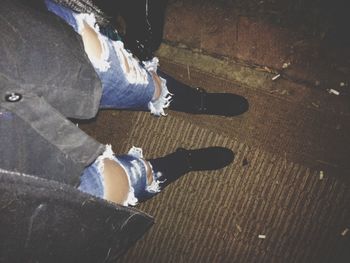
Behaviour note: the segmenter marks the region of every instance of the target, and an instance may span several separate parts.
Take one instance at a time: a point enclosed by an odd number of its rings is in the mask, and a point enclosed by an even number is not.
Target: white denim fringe
[[[164,109],[168,108],[170,104],[172,97],[173,94],[170,93],[167,88],[166,81],[164,78],[159,77],[161,81],[161,92],[160,97],[156,99],[151,101],[148,103],[148,107],[152,114],[158,116],[164,116],[168,115],[164,112]],[[156,73],[158,68],[159,62],[158,58],[155,57],[151,60],[143,62],[143,64],[147,70],[151,73]]]

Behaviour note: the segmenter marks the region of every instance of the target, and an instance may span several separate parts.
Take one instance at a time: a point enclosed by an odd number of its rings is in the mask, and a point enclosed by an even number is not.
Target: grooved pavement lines
[[[320,90],[308,89],[299,85],[293,86],[293,83],[288,83],[294,87],[287,93],[288,87],[284,83],[271,81],[269,89],[263,87],[256,89],[249,86],[244,86],[239,83],[218,77],[191,67],[191,79],[187,79],[187,70],[186,65],[181,65],[163,58],[162,65],[162,70],[182,81],[195,87],[199,86],[211,92],[231,92],[245,96],[250,104],[250,110],[243,115],[229,119],[221,117],[200,115],[196,116],[175,112],[170,113],[217,133],[236,138],[252,146],[262,148],[272,153],[286,154],[290,158],[301,164],[330,172],[345,178],[350,171],[349,161],[350,153],[350,115],[339,109],[335,110],[331,105],[339,105],[339,108],[349,108],[347,97],[333,96]],[[318,109],[313,105],[319,104]]]
[[[222,170],[209,172],[193,172],[183,177],[152,199],[139,205],[139,209],[156,217],[156,224],[125,256],[121,262],[299,262],[341,262],[340,258],[346,256],[346,250],[349,245],[349,236],[341,236],[341,232],[349,226],[350,214],[349,209],[350,193],[347,185],[333,177],[326,177],[320,181],[319,173],[304,166],[285,159],[285,156],[267,152],[260,148],[255,148],[238,141],[177,117],[155,118],[146,113],[133,114],[133,126],[127,144],[142,147],[147,158],[163,155],[173,151],[179,146],[193,148],[215,145],[231,148],[236,154],[234,163]],[[243,166],[242,162],[246,157],[249,165]],[[266,235],[266,239],[260,239],[257,235]]]

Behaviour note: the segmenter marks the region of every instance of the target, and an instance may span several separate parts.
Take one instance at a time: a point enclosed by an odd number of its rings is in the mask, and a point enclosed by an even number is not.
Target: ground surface
[[[178,146],[193,148],[215,145],[230,147],[236,154],[234,163],[221,171],[202,173],[192,173],[178,181],[154,198],[137,207],[155,217],[156,224],[125,256],[120,262],[318,262],[349,262],[350,230],[350,138],[349,69],[348,50],[340,45],[331,44],[333,19],[324,20],[324,24],[317,23],[320,15],[311,16],[314,20],[302,27],[308,13],[300,13],[300,22],[290,26],[293,20],[290,16],[283,20],[296,5],[307,5],[297,1],[288,6],[286,1],[278,1],[282,5],[272,13],[277,1],[247,1],[219,1],[214,5],[203,1],[170,1],[164,34],[165,40],[158,53],[163,70],[189,84],[218,92],[232,92],[246,96],[250,103],[250,111],[240,117],[231,118],[208,116],[196,116],[169,111],[167,118],[155,118],[145,112],[103,111],[93,123],[81,126],[103,143],[112,143],[116,152],[124,153],[133,145],[142,147],[146,156],[150,158],[166,154],[175,150]],[[328,94],[329,88],[339,91],[340,95]],[[283,63],[291,64],[284,70]],[[272,80],[277,74],[281,74],[280,78]]]

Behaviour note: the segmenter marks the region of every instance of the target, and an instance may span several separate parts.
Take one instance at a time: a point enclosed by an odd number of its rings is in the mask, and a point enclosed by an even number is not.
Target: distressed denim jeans
[[[155,84],[153,80],[152,74],[157,72],[158,59],[154,57],[151,61],[141,62],[125,49],[122,41],[114,41],[101,34],[93,14],[79,14],[50,0],[45,1],[48,10],[65,20],[75,31],[81,35],[86,25],[91,27],[97,35],[102,48],[102,53],[99,59],[88,56],[91,62],[102,83],[102,97],[100,103],[100,108],[129,109],[138,109],[142,110],[149,109],[151,113],[158,116],[165,115],[164,108],[168,107],[170,102],[171,96],[166,86],[166,80],[161,77],[161,90],[160,95],[157,99],[153,100],[153,96],[155,92]],[[90,166],[86,167],[81,177],[81,183],[78,188],[82,191],[89,193],[100,198],[104,198],[104,183],[102,174],[103,170],[102,160],[106,158],[114,160],[121,166],[122,166],[128,177],[130,188],[128,199],[124,205],[135,205],[138,199],[142,199],[159,192],[159,184],[158,177],[153,173],[153,183],[147,186],[147,176],[145,162],[142,158],[142,152],[140,148],[133,147],[127,155],[115,156],[108,145],[105,153],[98,158]]]
[[[123,205],[136,205],[139,200],[147,199],[151,196],[161,191],[158,178],[162,175],[161,174],[153,172],[153,180],[151,184],[147,184],[147,171],[146,162],[143,158],[142,150],[140,148],[132,147],[128,153],[124,155],[115,156],[112,151],[110,146],[107,145],[106,151],[91,165],[85,169],[81,178],[81,183],[78,188],[79,190],[104,199],[104,180],[102,175],[104,167],[103,166],[103,160],[108,159],[113,160],[119,164],[124,170],[128,178],[129,185],[130,187],[127,199]]]

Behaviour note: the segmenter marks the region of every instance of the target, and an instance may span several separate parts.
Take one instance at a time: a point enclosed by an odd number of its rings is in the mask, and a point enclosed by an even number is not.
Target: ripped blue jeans
[[[165,115],[164,109],[169,106],[171,95],[166,86],[166,80],[161,78],[160,96],[153,100],[155,85],[152,75],[157,73],[158,59],[154,58],[150,61],[140,62],[128,51],[124,47],[122,41],[114,41],[101,34],[93,14],[76,13],[71,10],[53,2],[52,0],[45,0],[47,9],[67,22],[77,33],[81,35],[85,27],[89,26],[96,34],[101,45],[102,51],[100,58],[93,57],[87,54],[101,81],[102,85],[102,95],[100,103],[100,108],[128,109],[138,109],[142,110],[149,109],[151,113],[157,116]],[[80,190],[101,198],[105,198],[103,175],[103,159],[107,158],[115,161],[123,168],[127,175],[130,187],[128,198],[124,205],[135,205],[138,199],[148,198],[151,195],[159,192],[159,184],[157,177],[153,172],[153,183],[147,186],[147,177],[145,160],[142,159],[142,153],[141,149],[133,147],[127,155],[115,156],[111,150],[110,146],[106,146],[106,152],[96,160],[90,166],[86,167],[81,177],[81,183],[78,188]]]
[[[121,166],[127,175],[128,181],[130,187],[127,198],[123,205],[131,205],[133,206],[137,204],[138,200],[144,200],[160,192],[160,182],[158,179],[162,174],[153,172],[153,179],[151,184],[147,184],[147,171],[146,162],[143,158],[142,151],[140,148],[132,147],[128,153],[124,155],[115,156],[112,151],[110,146],[107,144],[106,150],[94,163],[86,168],[85,169],[81,178],[81,183],[78,188],[79,190],[101,198],[105,198],[104,185],[104,180],[102,175],[104,167],[103,166],[103,160],[108,159],[113,160]],[[149,162],[148,164],[152,168]]]

